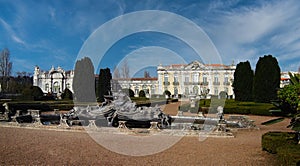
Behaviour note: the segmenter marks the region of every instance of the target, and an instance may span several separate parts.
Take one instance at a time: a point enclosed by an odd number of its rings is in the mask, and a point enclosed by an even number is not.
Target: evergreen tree
[[[61,96],[63,100],[73,100],[73,93],[71,91],[71,89],[70,91],[67,87],[62,94]]]
[[[253,97],[252,91],[253,85],[253,81],[254,73],[252,69],[251,68],[249,61],[245,61],[247,62],[240,62],[237,66],[234,75],[233,89],[234,87],[235,100],[240,101],[251,101]]]
[[[277,97],[277,92],[279,88],[280,84],[280,67],[279,67],[277,59],[271,55],[265,55],[264,57],[260,57],[256,65],[253,90],[254,96],[254,100],[257,102],[270,102],[271,100],[275,100]]]
[[[126,95],[130,97],[134,97],[134,91],[131,89],[130,89],[124,88],[126,89],[122,89],[122,92],[126,94]]]
[[[139,97],[146,97],[145,91],[144,90],[140,90],[142,91],[139,91]]]
[[[98,84],[98,100],[102,102],[104,101],[104,95],[107,95],[111,93],[111,82],[112,76],[109,68],[105,68],[107,69],[100,69]]]
[[[84,57],[83,59],[77,61],[75,67],[73,82],[74,97],[74,101],[77,102],[96,102],[95,87],[95,82],[94,67],[91,61],[88,57]]]

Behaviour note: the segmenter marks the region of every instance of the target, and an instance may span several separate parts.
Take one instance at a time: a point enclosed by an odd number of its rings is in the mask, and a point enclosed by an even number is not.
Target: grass
[[[270,125],[280,122],[284,120],[284,118],[280,117],[282,118],[278,118],[274,119],[261,123],[263,125]]]

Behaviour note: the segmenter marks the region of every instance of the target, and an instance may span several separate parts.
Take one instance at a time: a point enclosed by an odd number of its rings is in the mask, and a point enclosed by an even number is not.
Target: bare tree
[[[151,78],[150,73],[148,71],[144,71],[144,78]]]
[[[127,60],[126,59],[123,63],[122,70],[122,77],[125,78],[129,78],[129,68]]]
[[[115,66],[113,74],[113,78],[116,79],[120,78],[120,73],[118,68],[116,67]]]
[[[8,49],[6,48],[5,48],[1,51],[0,58],[0,75],[2,79],[1,78],[1,82],[2,88],[3,86],[6,91],[8,88],[8,81],[10,74],[11,76],[12,62],[10,62],[10,53]]]
[[[0,72],[1,76],[6,77],[10,76],[11,75],[12,63],[11,61],[10,63],[10,53],[8,49],[6,48],[1,51],[0,60]]]

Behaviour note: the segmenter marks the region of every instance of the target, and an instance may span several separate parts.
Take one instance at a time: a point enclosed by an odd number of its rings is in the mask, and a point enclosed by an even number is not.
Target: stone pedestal
[[[70,127],[67,122],[67,119],[64,119],[62,114],[60,114],[60,122],[59,127],[68,128]]]
[[[34,123],[32,124],[36,127],[41,126],[43,125],[40,120],[40,117],[36,117],[35,119],[34,117]]]
[[[118,129],[123,130],[128,130],[127,126],[126,125],[126,121],[119,121],[119,124]]]
[[[160,130],[158,127],[158,122],[150,122],[150,128],[147,130],[151,130],[155,131]]]
[[[89,124],[88,127],[93,129],[97,129],[98,128],[95,123],[95,120],[89,120]]]
[[[14,122],[17,122],[16,118],[19,116],[20,116],[21,110],[17,110],[15,115],[11,117],[13,119],[10,121]]]

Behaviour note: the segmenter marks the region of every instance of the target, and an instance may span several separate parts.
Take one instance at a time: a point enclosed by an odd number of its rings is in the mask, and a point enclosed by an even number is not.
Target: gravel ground
[[[261,150],[261,135],[269,131],[291,131],[286,128],[289,122],[288,119],[276,124],[269,126],[261,126],[260,123],[273,118],[258,116],[248,116],[256,123],[260,130],[248,130],[238,131],[235,138],[208,138],[200,142],[198,137],[185,137],[167,150],[152,155],[136,157],[119,154],[106,149],[102,146],[98,144],[85,132],[56,131],[41,129],[29,129],[10,127],[0,127],[0,165],[276,165],[276,161],[274,156]],[[164,108],[166,112],[173,114],[170,110],[174,110],[178,107],[178,103],[168,105]],[[136,142],[123,142],[130,147],[134,146]]]

